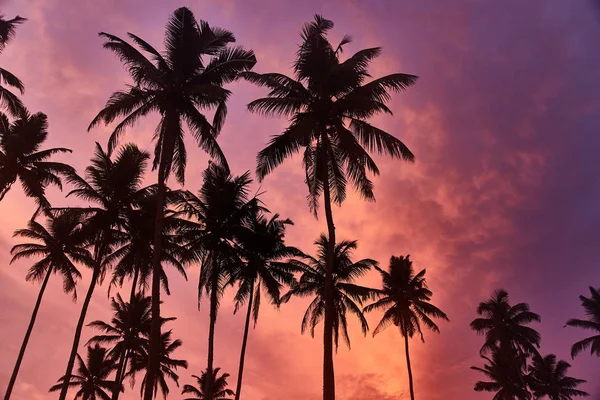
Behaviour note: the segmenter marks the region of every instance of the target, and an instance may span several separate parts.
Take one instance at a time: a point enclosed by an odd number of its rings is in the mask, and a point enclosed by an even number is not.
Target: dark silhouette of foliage
[[[381,48],[362,49],[344,61],[340,60],[344,45],[352,41],[349,36],[345,36],[339,45],[333,46],[326,38],[334,23],[316,14],[313,22],[305,24],[301,34],[302,42],[297,52],[293,67],[294,77],[289,77],[279,73],[260,74],[252,72],[242,73],[243,77],[254,84],[270,89],[267,97],[255,100],[247,106],[250,111],[262,114],[288,117],[290,121],[284,132],[273,137],[265,149],[259,152],[257,159],[257,175],[260,181],[285,160],[302,151],[309,206],[316,216],[319,197],[323,195],[330,247],[326,270],[324,330],[324,363],[323,368],[324,400],[335,400],[332,335],[334,320],[333,291],[333,246],[336,242],[331,203],[341,204],[346,197],[346,187],[349,180],[364,199],[374,200],[373,185],[366,171],[376,175],[380,172],[369,152],[388,155],[410,161],[415,158],[405,144],[390,134],[369,123],[368,119],[382,113],[392,114],[386,103],[391,99],[390,92],[397,92],[405,89],[416,81],[416,76],[398,73],[367,81],[370,62],[380,55]]]
[[[219,375],[220,368],[218,366],[210,375],[203,371],[200,377],[193,375],[197,382],[197,386],[186,384],[183,388],[182,394],[188,394],[195,397],[187,397],[183,400],[232,400],[231,396],[235,395],[233,391],[227,388],[228,385],[227,380],[230,374],[224,373],[220,376]],[[205,389],[209,386],[212,388],[212,397],[206,396],[207,390]],[[211,376],[213,380],[210,385],[207,383],[208,376]]]
[[[58,210],[62,213],[76,215],[85,222],[82,228],[82,234],[89,245],[94,247],[93,255],[94,263],[91,281],[82,308],[74,336],[71,352],[67,365],[63,387],[59,399],[66,400],[69,378],[72,372],[82,330],[90,301],[96,285],[101,282],[106,272],[104,260],[111,252],[113,246],[119,243],[122,229],[125,225],[127,215],[130,210],[137,206],[137,202],[147,194],[145,189],[140,188],[149,155],[131,144],[123,146],[113,159],[97,144],[90,166],[85,169],[85,178],[81,177],[74,172],[68,176],[69,182],[75,187],[67,196],[73,195],[92,204],[88,207],[74,207]]]
[[[340,335],[350,349],[350,341],[347,329],[347,313],[354,314],[359,320],[363,334],[367,334],[369,327],[362,310],[362,305],[364,301],[374,297],[376,290],[352,283],[357,279],[365,275],[377,262],[371,259],[365,259],[355,262],[351,260],[352,253],[357,247],[357,241],[350,241],[344,240],[334,245],[333,296],[334,311],[333,340],[337,349]],[[309,329],[313,338],[316,325],[324,318],[325,303],[324,299],[326,266],[328,239],[323,233],[315,242],[317,249],[317,257],[305,256],[308,262],[297,260],[290,260],[302,273],[298,282],[294,283],[288,292],[282,297],[281,302],[288,302],[292,296],[306,297],[310,296],[314,298],[305,312],[301,326],[302,333]]]
[[[373,332],[374,336],[391,324],[399,328],[401,335],[404,337],[411,399],[414,400],[414,391],[409,352],[408,339],[417,334],[425,341],[421,327],[422,324],[429,329],[439,333],[439,328],[432,318],[440,318],[448,321],[446,314],[429,302],[433,293],[428,289],[425,278],[426,270],[424,269],[415,275],[412,264],[408,256],[392,257],[387,271],[375,266],[381,275],[383,283],[383,289],[379,291],[380,299],[374,303],[365,307],[365,312],[376,310],[384,310],[384,314],[381,320]]]
[[[80,387],[75,395],[74,400],[94,400],[98,399],[105,400],[111,400],[108,393],[112,392],[116,384],[113,380],[109,380],[108,377],[114,370],[114,364],[111,359],[107,356],[108,350],[97,344],[93,347],[88,346],[86,362],[77,354],[78,363],[77,374],[70,376],[68,387]],[[59,378],[59,383],[50,388],[50,391],[58,391],[62,389],[66,377]]]
[[[165,51],[161,53],[141,38],[131,33],[127,35],[142,51],[116,36],[105,33],[99,33],[106,40],[104,47],[116,53],[128,70],[134,83],[124,90],[115,92],[91,123],[90,128],[102,122],[108,124],[120,119],[109,140],[109,151],[115,147],[121,134],[141,118],[151,113],[159,113],[161,118],[155,134],[156,143],[153,166],[158,172],[157,210],[163,210],[167,180],[172,170],[180,183],[184,182],[187,154],[185,149],[183,123],[187,124],[190,132],[200,147],[221,163],[226,164],[225,157],[215,139],[223,126],[227,111],[226,102],[232,92],[222,86],[234,81],[240,72],[250,70],[257,63],[253,52],[229,45],[236,40],[232,33],[219,28],[212,27],[205,21],[197,21],[189,9],[182,7],[175,10],[167,23],[165,35]],[[159,371],[158,346],[160,339],[160,319],[161,236],[163,221],[163,213],[159,211],[156,215],[155,229],[152,290],[154,322],[151,339],[153,350],[149,359],[148,389],[144,400],[151,400],[151,389],[154,385],[154,374]],[[212,125],[199,110],[216,109]]]
[[[46,141],[48,134],[48,124],[46,115],[42,113],[30,114],[24,111],[20,117],[11,123],[5,114],[0,113],[0,202],[18,178],[21,183],[25,195],[34,199],[41,209],[47,210],[50,206],[45,194],[46,186],[53,185],[62,190],[62,183],[61,176],[73,173],[73,168],[63,163],[47,160],[54,155],[62,153],[70,153],[71,149],[63,148],[53,148],[41,150],[42,144]]]
[[[488,362],[482,368],[478,367],[471,367],[471,369],[483,373],[488,380],[475,382],[474,390],[478,392],[482,391],[495,393],[493,400],[530,400],[531,396],[523,378],[522,371],[526,364],[526,354],[519,354],[512,351],[503,350],[494,346],[487,348],[491,354],[491,358],[485,355],[480,356]],[[515,365],[520,366],[515,369]]]
[[[591,296],[589,298],[582,295],[579,297],[588,319],[570,319],[567,323],[568,326],[591,330],[598,334],[579,341],[572,346],[571,356],[573,358],[585,349],[590,348],[591,354],[594,355],[600,356],[600,289],[597,289],[590,287]]]
[[[24,86],[20,79],[5,69],[0,68],[0,107],[4,108],[14,117],[19,117],[25,113],[25,108],[19,98],[9,90],[5,86],[15,87],[22,95],[24,92]],[[0,14],[0,53],[4,50],[6,46],[15,36],[17,26],[26,21],[26,19],[18,16],[11,19],[5,19],[4,15]]]
[[[529,367],[528,383],[536,399],[542,398],[546,396],[551,400],[572,400],[576,397],[584,397],[589,396],[589,394],[576,388],[587,381],[571,377],[566,376],[567,371],[571,365],[565,361],[561,360],[557,362],[555,355],[551,354],[544,357],[537,355],[533,356],[531,365]]]
[[[10,398],[38,312],[47,284],[52,273],[61,275],[63,279],[63,292],[72,294],[74,301],[76,297],[76,280],[82,277],[74,263],[91,264],[91,257],[81,241],[80,228],[80,220],[74,215],[63,215],[56,217],[49,218],[47,222],[47,228],[35,221],[29,221],[27,228],[17,230],[13,236],[30,239],[34,242],[17,244],[10,250],[13,256],[11,263],[20,259],[39,258],[30,268],[26,277],[26,281],[42,281],[37,300],[14,368],[5,395],[6,400]]]

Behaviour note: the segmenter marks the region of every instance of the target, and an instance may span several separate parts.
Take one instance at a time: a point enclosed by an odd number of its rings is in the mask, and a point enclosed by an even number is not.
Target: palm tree
[[[566,325],[591,330],[599,334],[579,341],[572,346],[571,356],[573,358],[585,349],[590,348],[592,355],[600,356],[600,289],[597,289],[590,287],[591,296],[588,298],[582,295],[579,297],[588,319],[570,319]]]
[[[181,339],[172,340],[172,331],[170,330],[161,334],[161,340],[159,350],[159,357],[160,365],[152,391],[151,398],[155,398],[160,388],[164,398],[168,396],[169,390],[166,378],[170,378],[179,387],[178,381],[179,377],[175,371],[180,367],[185,368],[189,367],[187,361],[171,358],[171,354],[182,345]],[[147,389],[147,381],[149,373],[147,369],[149,353],[149,341],[145,341],[140,351],[132,354],[132,368],[126,375],[131,375],[143,370],[146,371],[141,387],[141,393],[144,397]],[[161,319],[161,324],[166,320]],[[169,318],[170,321],[175,318]]]
[[[319,197],[323,194],[330,246],[326,272],[324,347],[324,399],[331,400],[335,399],[335,388],[332,357],[332,332],[335,312],[332,301],[333,247],[336,242],[331,203],[341,204],[346,196],[346,186],[348,179],[365,199],[374,200],[373,185],[366,171],[377,175],[379,171],[369,152],[381,153],[413,162],[414,157],[405,144],[390,134],[370,124],[367,119],[381,113],[392,113],[386,104],[390,99],[390,91],[398,92],[415,83],[417,76],[398,73],[389,75],[367,82],[369,63],[380,55],[381,48],[370,48],[359,51],[344,61],[340,60],[343,46],[352,40],[346,35],[338,46],[332,46],[326,36],[334,23],[316,14],[314,21],[305,25],[302,32],[302,43],[299,48],[293,66],[294,78],[277,73],[243,73],[244,77],[252,83],[269,88],[268,97],[255,100],[247,106],[250,111],[263,114],[290,117],[290,123],[283,133],[272,138],[267,147],[258,154],[257,174],[260,181],[287,158],[303,150],[303,162],[309,194],[309,207],[316,214]]]
[[[113,94],[106,105],[92,121],[89,128],[101,122],[108,124],[122,117],[109,140],[109,151],[115,146],[122,132],[141,118],[156,111],[162,116],[156,131],[156,143],[153,167],[158,169],[157,210],[163,210],[167,180],[172,170],[180,184],[184,182],[186,159],[183,126],[184,121],[200,147],[221,163],[226,163],[225,157],[216,141],[227,114],[226,102],[231,93],[222,86],[236,79],[239,72],[251,69],[256,62],[255,54],[240,47],[229,47],[236,39],[231,32],[210,26],[206,21],[197,22],[190,9],[183,7],[175,10],[166,26],[165,43],[166,50],[163,54],[135,34],[128,33],[129,38],[152,59],[150,59],[124,40],[106,33],[99,34],[106,39],[104,47],[116,53],[126,66],[135,84]],[[152,290],[154,323],[151,341],[156,347],[160,340],[160,243],[163,220],[163,212],[157,212],[155,224],[153,271]],[[153,387],[155,373],[159,370],[157,347],[149,359],[148,389]],[[199,109],[216,109],[212,125]],[[145,400],[150,400],[150,389]]]
[[[107,356],[108,350],[97,345],[93,347],[88,346],[86,364],[78,353],[77,355],[78,363],[78,374],[70,376],[68,380],[66,375],[58,380],[63,382],[68,381],[68,387],[80,387],[73,400],[95,400],[98,398],[102,400],[110,400],[109,394],[114,388],[116,384],[114,380],[109,380],[108,377],[114,369],[114,362]],[[57,391],[62,389],[65,383],[60,383],[51,387],[49,391]]]
[[[223,373],[220,377],[219,374],[220,369],[218,366],[210,375],[205,372],[202,372],[201,376],[191,375],[197,380],[197,387],[186,384],[183,388],[182,394],[189,394],[195,396],[186,398],[183,400],[233,400],[229,396],[233,396],[235,395],[233,391],[227,388],[228,384],[226,379],[229,378],[229,374]],[[207,385],[207,379],[209,375],[212,377],[213,381],[210,385],[213,389],[212,397],[205,396]]]
[[[151,298],[143,296],[141,293],[137,293],[132,296],[130,302],[124,302],[119,294],[111,300],[111,305],[113,312],[113,317],[110,324],[103,321],[95,320],[87,325],[103,332],[103,334],[92,337],[88,343],[103,344],[113,345],[107,356],[117,364],[115,381],[117,382],[119,387],[115,387],[111,398],[114,400],[118,399],[125,372],[132,353],[140,352],[144,344],[147,340],[146,335],[150,332],[151,322]]]
[[[82,277],[73,261],[87,264],[91,263],[91,257],[87,251],[82,245],[81,240],[79,219],[69,215],[65,215],[48,219],[47,228],[35,221],[30,220],[26,229],[17,230],[13,236],[23,237],[35,241],[35,243],[23,243],[14,246],[11,251],[13,256],[11,263],[20,259],[35,257],[40,259],[29,270],[26,277],[26,281],[42,281],[37,300],[20,350],[6,392],[4,399],[9,400],[11,395],[28,342],[34,326],[39,308],[48,282],[51,274],[56,273],[63,276],[63,292],[72,294],[74,300],[76,296],[76,280]]]
[[[24,111],[19,118],[10,123],[6,115],[0,112],[0,202],[18,178],[21,183],[26,196],[33,198],[42,209],[47,209],[51,206],[45,196],[45,190],[48,185],[53,185],[62,190],[62,182],[59,176],[73,173],[73,168],[65,164],[48,160],[51,156],[61,153],[71,153],[71,149],[63,148],[39,149],[48,137],[48,123],[46,115],[42,113],[29,114]]]
[[[432,318],[439,318],[449,321],[447,315],[430,302],[433,293],[428,289],[425,278],[426,270],[424,269],[415,274],[409,255],[392,258],[387,272],[375,266],[381,275],[383,283],[383,289],[378,292],[381,298],[374,303],[364,308],[366,312],[374,310],[385,310],[383,317],[373,332],[374,336],[391,324],[399,328],[401,334],[404,338],[411,399],[414,400],[414,390],[412,372],[409,353],[409,339],[418,333],[424,343],[424,336],[421,328],[421,324],[433,331],[439,333],[439,328]]]
[[[566,376],[567,371],[571,365],[565,361],[561,360],[557,362],[555,355],[551,354],[544,357],[537,355],[532,358],[532,363],[529,367],[529,385],[536,399],[546,396],[551,400],[573,400],[574,397],[585,397],[590,394],[575,388],[587,381]]]
[[[244,225],[248,219],[258,208],[257,198],[248,199],[248,192],[251,181],[249,171],[240,176],[233,176],[227,166],[210,163],[203,175],[203,183],[198,196],[188,191],[181,194],[179,205],[182,214],[190,218],[196,226],[191,226],[183,233],[189,249],[196,261],[200,261],[201,267],[198,288],[198,307],[204,291],[209,298],[210,306],[210,317],[208,341],[207,380],[208,384],[206,395],[211,396],[211,388],[214,353],[214,335],[219,303],[226,285],[231,282],[243,265],[242,253],[234,240],[246,229]]]
[[[537,355],[540,344],[540,335],[536,330],[524,325],[534,322],[540,322],[541,318],[538,314],[531,312],[528,303],[519,303],[513,306],[510,305],[508,293],[503,288],[494,292],[489,301],[479,303],[477,312],[482,318],[476,318],[469,326],[480,335],[485,335],[486,340],[481,349],[482,354],[497,346],[505,350],[512,349],[522,354]]]
[[[365,336],[369,328],[361,308],[364,301],[374,296],[376,290],[354,284],[355,280],[366,274],[377,262],[371,259],[365,259],[355,262],[351,261],[352,253],[357,247],[357,241],[350,241],[344,240],[334,246],[333,292],[334,316],[332,338],[337,350],[340,334],[347,345],[350,349],[350,341],[347,329],[347,313],[352,313],[358,318],[362,331]],[[308,262],[297,260],[290,261],[302,274],[299,281],[293,285],[287,293],[281,298],[281,302],[287,302],[293,296],[305,297],[310,296],[314,298],[308,307],[304,315],[301,326],[301,334],[310,328],[310,334],[314,338],[314,331],[317,324],[323,319],[325,307],[326,262],[329,243],[326,235],[322,234],[315,242],[317,249],[317,257],[305,256]]]
[[[0,53],[3,51],[7,43],[11,41],[14,37],[16,32],[16,26],[26,21],[26,19],[18,16],[14,18],[6,20],[4,16],[0,14]],[[0,84],[0,103],[3,108],[7,109],[10,114],[15,117],[20,115],[26,110],[20,99],[9,90]],[[0,67],[0,83],[13,87],[19,90],[22,95],[24,92],[24,85],[17,77],[8,71]]]
[[[519,355],[511,351],[506,355],[500,354],[504,351],[497,347],[493,346],[489,350],[491,353],[491,358],[484,355],[480,356],[488,362],[483,368],[475,367],[470,368],[474,370],[483,373],[490,381],[477,381],[473,389],[478,392],[484,391],[489,392],[495,392],[494,400],[529,400],[531,396],[522,378],[521,371],[522,368],[514,368],[515,364],[519,364],[524,367],[526,363],[526,354]],[[517,359],[510,359],[516,355]]]
[[[290,286],[295,282],[294,273],[296,269],[292,264],[277,261],[292,256],[304,256],[301,251],[294,247],[286,246],[284,240],[286,226],[294,224],[288,219],[280,220],[278,214],[274,214],[269,220],[263,213],[255,212],[247,223],[248,230],[240,235],[240,243],[245,261],[245,265],[234,279],[240,283],[235,298],[236,305],[235,312],[247,301],[247,310],[240,359],[235,400],[240,400],[245,356],[250,320],[253,316],[255,327],[257,321],[260,307],[261,287],[272,304],[278,305],[280,301],[280,291],[285,284]]]
[[[125,226],[126,214],[136,206],[137,201],[147,195],[147,191],[140,188],[149,155],[131,144],[123,146],[113,160],[96,142],[96,149],[91,161],[91,165],[86,168],[85,179],[74,173],[69,175],[68,180],[76,187],[69,194],[91,202],[94,206],[77,208],[75,207],[59,210],[64,213],[72,213],[85,220],[83,235],[90,245],[94,245],[94,265],[91,281],[82,308],[76,329],[70,356],[67,365],[63,387],[60,396],[60,400],[65,400],[67,394],[69,378],[72,371],[88,307],[96,285],[106,273],[104,260],[118,241],[121,229]]]

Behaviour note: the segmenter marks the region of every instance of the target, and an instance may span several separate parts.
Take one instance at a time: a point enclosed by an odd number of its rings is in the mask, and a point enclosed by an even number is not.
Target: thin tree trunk
[[[127,361],[129,348],[130,344],[126,342],[121,355],[120,356],[119,364],[116,375],[115,380],[116,384],[112,394],[111,400],[118,400],[119,396],[122,391],[122,384],[124,377]],[[139,268],[135,267],[134,277],[133,277],[129,304],[131,308],[132,303],[133,303],[136,292],[137,283],[139,274]]]
[[[218,271],[213,271],[213,275],[211,285],[210,310],[210,321],[208,343],[208,353],[207,370],[206,374],[207,376],[205,397],[208,399],[212,399],[213,368],[214,352],[214,335],[217,315],[217,307],[218,275]]]
[[[161,156],[158,177],[158,185],[155,224],[153,264],[152,265],[152,314],[150,344],[146,381],[143,400],[152,400],[154,390],[156,373],[160,366],[159,349],[161,338],[160,297],[160,279],[162,271],[161,259],[162,243],[162,232],[164,217],[164,211],[166,188],[166,156],[171,156],[169,149],[165,149],[165,154]]]
[[[405,349],[407,365],[410,392],[411,400],[415,400],[414,393],[413,379],[412,372],[410,359],[409,350],[409,341],[408,336],[405,332],[404,334],[405,342]]]
[[[67,393],[72,372],[79,345],[79,343],[87,312],[91,299],[94,290],[100,273],[101,265],[100,257],[103,253],[102,249],[97,255],[94,269],[89,288],[84,301],[78,323],[76,329],[70,356],[68,362],[60,395],[59,400],[65,400]]]
[[[15,383],[26,348],[31,334],[34,326],[37,315],[42,299],[44,293],[51,274],[53,270],[52,266],[50,266],[40,289],[38,296],[24,339],[18,355],[18,357],[12,374],[3,400],[9,400]]]
[[[335,229],[332,212],[329,181],[327,175],[323,180],[323,188],[324,202],[328,231],[328,243],[326,263],[325,289],[324,294],[325,305],[323,345],[324,349],[323,357],[323,400],[335,400],[335,382],[333,356],[333,320],[334,316],[333,297],[333,270],[335,242]]]
[[[240,358],[238,377],[237,381],[237,385],[235,395],[235,400],[240,400],[241,393],[244,364],[246,348],[250,322],[254,291],[254,281],[252,281],[250,291],[250,295],[248,303],[248,307],[246,319]]]

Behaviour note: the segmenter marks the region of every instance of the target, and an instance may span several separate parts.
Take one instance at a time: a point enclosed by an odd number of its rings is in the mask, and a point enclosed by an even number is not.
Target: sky
[[[426,332],[424,344],[415,338],[410,344],[417,397],[422,400],[491,398],[472,390],[479,374],[468,367],[482,364],[478,351],[483,339],[469,329],[478,303],[489,297],[495,288],[506,288],[513,302],[526,302],[541,315],[542,354],[552,353],[572,363],[571,375],[590,381],[582,387],[600,400],[597,376],[600,360],[586,354],[570,360],[570,346],[588,333],[563,326],[569,318],[584,316],[577,297],[600,285],[599,137],[600,117],[600,7],[588,0],[511,0],[496,2],[477,0],[319,0],[287,2],[274,0],[171,1],[115,0],[0,0],[1,14],[29,18],[0,57],[1,65],[22,79],[27,89],[22,101],[33,111],[43,111],[50,119],[48,146],[68,146],[74,153],[60,158],[83,172],[96,141],[105,146],[111,127],[86,128],[111,93],[131,81],[116,56],[101,48],[100,30],[122,36],[131,31],[160,48],[167,18],[174,9],[185,4],[201,19],[234,32],[240,44],[257,52],[256,71],[289,73],[302,25],[318,13],[336,22],[330,37],[334,43],[349,33],[355,41],[345,47],[345,56],[365,47],[382,46],[383,53],[370,69],[374,77],[399,71],[420,76],[416,85],[393,97],[390,107],[394,115],[375,118],[373,122],[403,140],[417,157],[414,165],[376,156],[382,175],[374,179],[377,202],[366,202],[352,194],[334,214],[338,238],[359,240],[355,258],[374,258],[387,268],[390,256],[411,254],[416,270],[425,268],[434,303],[447,313],[451,322],[440,322],[441,333]],[[277,311],[264,302],[256,329],[250,332],[242,397],[247,400],[314,400],[320,397],[322,356],[320,328],[315,339],[300,333],[300,322],[309,300],[294,299]],[[47,289],[12,398],[39,400],[56,398],[46,392],[64,372],[75,326],[91,274],[84,270],[77,304],[61,291],[62,282],[54,275]],[[356,321],[351,321],[351,350],[341,346],[335,358],[338,398],[346,400],[409,399],[403,340],[393,326],[374,338],[362,336]],[[9,264],[13,230],[24,227],[34,208],[16,184],[0,205],[0,393],[5,389],[40,286],[23,280],[30,262]],[[249,114],[244,105],[266,92],[245,82],[233,83],[228,117],[219,141],[236,175],[255,168],[255,156],[270,138],[284,129],[286,120]],[[189,361],[188,370],[179,370],[180,384],[193,383],[191,374],[200,375],[206,364],[208,324],[207,306],[196,310],[197,265],[188,269],[188,281],[168,270],[173,295],[164,299],[163,314],[178,317],[170,326],[183,343],[176,355]],[[259,185],[268,208],[296,222],[288,231],[287,243],[313,253],[313,241],[326,229],[324,218],[317,220],[309,213],[300,159],[288,160]],[[217,319],[215,364],[231,374],[230,383],[234,388],[245,314],[233,314],[232,294],[227,292]],[[186,189],[197,190],[209,158],[189,140]],[[149,150],[157,117],[150,117],[126,132],[124,139]],[[106,283],[96,290],[86,321],[111,318]],[[48,195],[55,205],[74,204],[53,188]],[[126,400],[139,398],[139,381],[121,397]],[[375,271],[359,282],[365,285],[381,284]],[[169,399],[182,398],[174,383]],[[378,314],[366,317],[373,328],[378,321]],[[82,344],[94,333],[87,327]],[[149,173],[148,184],[157,179]]]

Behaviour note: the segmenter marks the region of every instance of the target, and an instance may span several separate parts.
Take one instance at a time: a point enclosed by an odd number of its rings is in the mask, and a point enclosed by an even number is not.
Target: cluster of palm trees
[[[334,23],[318,15],[303,27],[291,78],[280,73],[253,73],[256,60],[254,52],[235,45],[233,33],[197,20],[187,7],[176,9],[167,23],[163,51],[158,50],[138,36],[128,32],[128,40],[103,32],[104,47],[117,55],[131,75],[132,84],[114,93],[88,127],[116,123],[105,149],[99,142],[83,175],[67,164],[48,160],[55,154],[71,151],[63,148],[39,150],[47,136],[47,118],[41,113],[30,115],[15,94],[0,86],[0,139],[0,201],[17,179],[39,206],[26,227],[14,233],[27,241],[12,247],[13,260],[35,258],[26,279],[43,282],[4,398],[10,398],[50,275],[61,275],[65,292],[76,298],[81,266],[90,268],[91,276],[77,323],[65,372],[51,391],[59,392],[59,400],[65,400],[70,388],[77,389],[76,398],[117,400],[128,379],[133,389],[136,376],[143,374],[140,390],[143,400],[168,395],[170,380],[179,386],[178,370],[188,366],[174,354],[182,344],[164,325],[174,319],[161,316],[161,293],[170,294],[168,272],[172,268],[187,278],[186,267],[199,265],[198,307],[205,296],[209,303],[207,367],[196,379],[196,385],[184,385],[182,393],[197,399],[241,399],[244,363],[251,320],[256,326],[262,297],[278,308],[295,296],[312,297],[300,327],[314,336],[316,326],[323,320],[323,400],[335,400],[334,353],[340,338],[350,347],[346,316],[355,315],[365,335],[370,329],[364,313],[378,309],[384,314],[373,335],[394,324],[404,338],[411,398],[415,400],[408,341],[416,335],[423,340],[423,327],[439,333],[435,319],[449,320],[445,313],[433,305],[424,270],[416,273],[409,256],[392,257],[385,271],[373,259],[351,260],[357,241],[337,240],[331,205],[344,203],[349,182],[365,200],[375,200],[369,174],[380,174],[371,152],[411,162],[415,158],[403,142],[367,121],[373,116],[392,112],[387,106],[392,92],[400,92],[415,83],[416,76],[398,73],[370,80],[369,65],[381,52],[380,48],[364,49],[342,60],[342,50],[352,39],[347,35],[335,46],[326,38]],[[250,102],[248,111],[289,118],[284,132],[274,136],[257,157],[256,174],[260,182],[286,160],[301,151],[310,210],[316,217],[322,197],[328,231],[317,239],[315,257],[285,243],[285,231],[293,222],[269,211],[258,194],[250,196],[251,172],[234,176],[217,140],[225,122],[230,91],[224,86],[240,78],[269,90],[267,96]],[[235,393],[228,386],[228,375],[215,366],[214,344],[219,307],[225,289],[234,288],[235,311],[247,307]],[[87,323],[99,332],[86,344],[86,360],[79,355],[81,335],[86,323],[87,311],[94,292],[109,277],[108,290],[132,282],[127,302],[119,292],[112,299],[113,320]],[[167,187],[171,173],[181,186],[185,181],[187,151],[183,138],[187,131],[210,158],[198,192]],[[533,347],[493,332],[481,351],[493,354],[490,362],[525,362]],[[145,116],[155,113],[161,116],[154,135],[155,147],[152,156],[131,143],[118,144],[124,132]],[[44,194],[50,184],[62,189],[63,182],[71,187],[66,197],[77,197],[85,206],[53,207]],[[0,52],[24,18],[0,19]],[[368,288],[355,282],[374,267],[381,275],[383,288]],[[1,68],[2,83],[23,90],[22,82]],[[150,164],[158,174],[157,184],[142,185]],[[598,337],[579,345],[599,354]],[[536,359],[532,365],[552,363],[552,359]],[[573,325],[591,327],[584,320]],[[488,324],[477,329],[487,334]],[[559,362],[553,371],[566,369]],[[533,335],[529,344],[540,344]],[[215,113],[210,122],[205,113]]]
[[[542,321],[539,315],[531,311],[527,303],[510,304],[508,292],[501,289],[494,292],[490,300],[478,304],[477,313],[481,316],[472,321],[471,328],[486,338],[479,355],[487,362],[483,367],[470,367],[483,374],[489,380],[476,382],[475,391],[493,392],[496,400],[527,400],[547,397],[552,400],[571,400],[576,397],[584,397],[590,394],[576,388],[586,381],[566,375],[571,364],[563,360],[558,360],[554,353],[543,356],[539,353],[541,335],[527,324]],[[590,348],[592,354],[600,355],[600,291],[590,286],[592,297],[579,296],[589,320],[572,319],[567,322],[568,326],[580,327],[596,331],[597,335],[573,344],[571,354],[573,358],[586,348]]]

